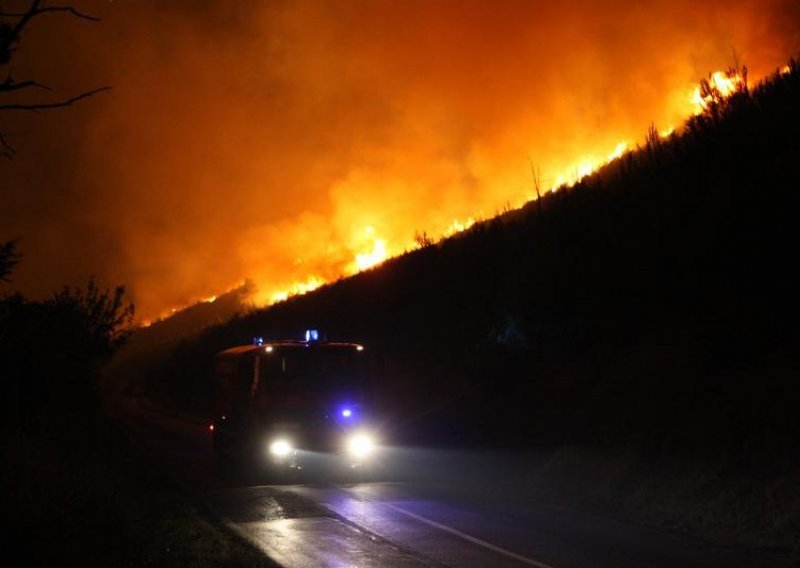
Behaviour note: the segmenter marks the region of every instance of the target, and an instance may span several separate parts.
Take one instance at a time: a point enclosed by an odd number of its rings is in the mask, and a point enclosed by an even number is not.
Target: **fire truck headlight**
[[[285,457],[291,453],[293,449],[291,445],[287,440],[283,439],[279,439],[272,442],[269,447],[269,450],[271,454],[277,457]]]
[[[352,435],[347,441],[347,449],[354,457],[363,458],[374,452],[375,444],[373,438],[366,434],[360,433]]]

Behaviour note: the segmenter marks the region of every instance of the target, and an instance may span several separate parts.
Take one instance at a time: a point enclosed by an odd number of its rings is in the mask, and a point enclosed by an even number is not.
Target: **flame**
[[[369,206],[353,205],[348,202],[339,205],[336,214],[341,217],[339,225],[334,226],[325,218],[308,215],[280,227],[277,234],[295,239],[299,233],[304,239],[287,246],[272,247],[276,254],[287,253],[283,265],[292,267],[283,278],[270,273],[256,279],[258,288],[249,299],[257,306],[271,305],[313,291],[332,281],[380,266],[384,262],[403,253],[465,231],[487,216],[483,212],[487,202],[482,201],[466,214],[455,212],[443,212],[426,231],[414,237],[404,231],[412,228],[401,220],[409,218]],[[705,112],[712,104],[746,89],[746,78],[736,71],[714,71],[698,86],[692,88],[689,83],[675,90],[675,122]],[[572,187],[601,168],[621,158],[636,145],[627,140],[622,140],[604,152],[602,143],[593,143],[594,151],[572,159],[547,163],[556,170],[542,184],[542,194]],[[348,197],[353,189],[397,195],[415,190],[410,180],[390,178],[372,177],[357,171],[335,188]],[[540,196],[539,190],[532,196],[529,182],[505,198],[505,210],[521,207]],[[668,138],[676,132],[676,127],[671,123],[665,128],[652,130],[661,138]],[[144,328],[178,310],[173,308],[160,318],[143,322]],[[278,242],[274,234],[267,234],[264,242]],[[216,302],[217,296],[213,295],[201,300],[208,303]],[[511,177],[496,182],[512,185]],[[783,75],[791,70],[787,66],[779,69]],[[615,136],[606,134],[604,140],[614,140]],[[479,156],[474,160],[481,167]],[[297,257],[297,250],[304,251]],[[328,246],[318,246],[320,242]]]
[[[475,218],[470,217],[463,221],[458,220],[454,220],[447,228],[444,233],[444,237],[448,237],[466,230],[473,226],[476,222]]]
[[[434,242],[465,231],[474,225],[478,218],[483,218],[483,212],[479,214],[452,220],[437,233],[441,235],[438,239],[407,240],[391,241],[371,223],[361,230],[354,233],[347,248],[352,252],[352,257],[339,271],[326,276],[316,273],[305,274],[282,287],[257,290],[250,299],[257,305],[269,305],[281,302],[293,297],[311,292],[339,277],[351,275],[377,267],[387,260],[411,249],[419,248],[427,242]],[[555,192],[562,188],[574,186],[588,176],[621,157],[631,149],[629,141],[620,141],[605,155],[587,155],[574,161],[555,177],[553,182],[547,187],[547,191]],[[685,116],[704,112],[716,97],[726,98],[744,88],[745,82],[740,74],[716,71],[707,78],[708,92],[704,95],[700,86],[690,90],[685,98]],[[295,258],[291,263],[298,271],[313,270],[313,263],[308,264],[304,258]],[[537,198],[526,191],[525,195],[514,201],[513,207],[518,208]],[[675,133],[675,127],[671,125],[658,131],[659,137],[666,138]],[[174,308],[155,320],[149,320],[141,324],[145,327],[176,312],[178,308]],[[213,303],[217,297],[212,295],[200,301]],[[336,255],[336,250],[330,250],[332,256]]]
[[[270,304],[278,303],[287,300],[288,298],[308,293],[319,288],[325,284],[325,280],[317,276],[311,276],[304,281],[291,284],[289,288],[282,290],[272,292],[270,296]]]
[[[705,106],[708,87],[694,88],[701,76],[716,87],[717,101],[744,81],[726,70],[733,45],[748,65],[751,79],[799,70],[784,58],[798,49],[798,0],[661,0],[633,3],[425,0],[342,2],[319,0],[315,2],[211,2],[201,11],[191,2],[173,2],[175,9],[163,10],[158,2],[95,2],[105,23],[96,30],[41,20],[46,41],[28,41],[20,55],[27,63],[43,62],[44,82],[60,85],[63,93],[80,92],[98,82],[115,85],[115,97],[82,105],[79,130],[66,121],[34,120],[24,114],[3,115],[3,132],[31,132],[20,138],[18,159],[3,170],[3,185],[15,193],[0,209],[0,224],[8,235],[23,234],[37,260],[19,273],[15,286],[39,298],[87,273],[126,285],[141,322],[220,295],[216,303],[201,304],[199,312],[222,313],[225,288],[247,278],[257,291],[250,301],[263,306],[381,264],[393,257],[466,230],[474,223],[576,183],[617,156],[656,136],[667,136]],[[70,46],[71,65],[56,65],[51,57],[55,43]],[[37,167],[39,145],[62,157],[44,169]],[[42,203],[58,203],[58,216],[42,215]],[[63,250],[83,250],[75,263],[63,258]]]
[[[572,187],[586,177],[594,173],[602,167],[609,164],[624,155],[629,149],[629,142],[621,141],[615,146],[614,150],[602,158],[587,157],[580,160],[572,167],[568,173],[563,173],[558,176],[554,185],[550,187],[550,191],[556,191],[562,187]]]
[[[356,253],[354,260],[354,267],[350,267],[352,272],[360,272],[374,267],[384,262],[389,256],[387,249],[387,240],[376,237],[375,230],[373,226],[367,226],[364,232],[369,245],[366,252]]]
[[[746,86],[745,80],[739,72],[733,71],[726,72],[720,71],[716,71],[709,76],[707,81],[708,87],[708,91],[704,92],[702,86],[697,86],[692,93],[691,100],[694,107],[693,114],[697,115],[701,114],[710,107],[716,98],[726,99],[735,93],[743,90]]]
[[[362,252],[357,252],[346,273],[348,275],[371,269],[402,252],[398,246],[391,246],[386,239],[378,237],[374,226],[370,225],[365,228],[357,239],[360,245],[352,248],[361,248]],[[745,88],[745,80],[739,73],[716,71],[709,75],[708,86],[711,93],[703,94],[700,86],[693,88],[686,99],[688,106],[686,115],[704,113],[715,95],[725,99]],[[611,152],[602,157],[586,156],[577,160],[563,172],[557,175],[553,184],[547,189],[551,192],[555,192],[564,187],[572,187],[604,166],[609,164],[620,158],[632,148],[628,141],[619,141]],[[300,295],[314,290],[325,284],[325,279],[318,276],[311,276],[308,280],[292,284],[288,289],[272,294],[271,303],[279,302],[296,295]],[[463,220],[455,219],[442,231],[442,238],[446,238],[469,229],[477,222],[475,216],[470,216]],[[660,138],[667,138],[675,132],[675,127],[671,125],[657,131]],[[525,198],[518,201],[515,205],[519,207],[532,200],[536,197],[526,193]],[[418,248],[423,245],[418,241],[410,248]],[[788,72],[788,65],[781,72]],[[404,250],[408,250],[407,244]]]
[[[377,236],[374,226],[367,226],[361,233],[362,246],[367,250],[355,254],[352,261],[345,271],[345,275],[351,275],[378,266],[390,257],[386,240]],[[293,297],[306,294],[319,288],[331,280],[318,275],[311,275],[304,280],[291,283],[288,287],[269,292],[259,291],[255,294],[257,304],[273,304],[281,302]],[[294,265],[299,266],[304,264],[303,259],[296,259]]]

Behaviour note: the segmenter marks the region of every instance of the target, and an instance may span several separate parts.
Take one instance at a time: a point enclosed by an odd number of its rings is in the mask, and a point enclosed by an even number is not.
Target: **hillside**
[[[788,73],[777,74],[764,84],[715,103],[666,140],[652,132],[645,145],[578,183],[442,242],[412,252],[372,270],[271,307],[211,327],[169,349],[128,359],[128,374],[162,403],[203,415],[208,404],[213,356],[218,350],[250,341],[253,336],[284,337],[311,326],[326,330],[331,339],[352,339],[368,345],[374,379],[374,394],[396,443],[545,448],[551,457],[535,477],[539,486],[566,492],[593,505],[676,526],[724,541],[738,539],[757,545],[798,548],[800,498],[798,396],[797,259],[800,165],[800,67],[793,61]]]

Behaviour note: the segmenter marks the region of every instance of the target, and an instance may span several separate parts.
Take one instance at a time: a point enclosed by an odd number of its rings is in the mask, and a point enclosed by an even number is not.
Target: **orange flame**
[[[589,156],[579,159],[563,173],[558,175],[554,184],[548,188],[552,193],[563,187],[572,187],[588,176],[621,157],[631,149],[630,142],[620,141],[610,153],[601,158]],[[391,247],[386,239],[378,238],[374,226],[368,226],[364,231],[366,246],[366,251],[357,253],[347,272],[351,274],[367,270],[380,265],[386,260],[400,253],[400,247]],[[745,81],[741,74],[716,71],[709,76],[708,83],[709,89],[722,98],[726,98],[743,89],[745,85]],[[273,294],[272,303],[284,300],[289,297],[307,293],[326,283],[323,278],[312,276],[308,281],[292,284],[288,290]],[[712,94],[703,95],[700,86],[694,88],[686,99],[690,105],[686,114],[698,114],[707,109],[712,99]],[[441,238],[446,238],[466,230],[476,223],[475,217],[469,217],[464,220],[454,220],[444,230]],[[657,132],[661,138],[667,138],[675,132],[675,127],[671,125]],[[516,206],[520,206],[536,198],[527,194]]]
[[[698,115],[706,111],[716,98],[726,99],[735,93],[743,90],[746,86],[745,80],[739,72],[731,71],[727,72],[717,71],[710,75],[707,81],[708,88],[704,90],[702,85],[695,88],[692,94],[691,101],[694,106],[693,114]]]
[[[552,191],[556,191],[562,187],[572,187],[586,177],[592,174],[605,165],[609,164],[623,155],[629,150],[629,144],[624,141],[620,141],[616,146],[613,151],[604,158],[599,159],[593,157],[589,157],[579,160],[569,173],[559,175],[554,186],[549,189]]]
[[[473,226],[476,222],[475,218],[470,217],[463,221],[458,220],[454,220],[446,230],[445,229],[444,236],[445,238],[464,231],[468,229]]]
[[[443,222],[440,227],[433,227],[436,238],[398,238],[396,233],[391,233],[391,218],[368,224],[361,230],[345,231],[351,237],[328,249],[329,257],[309,262],[297,258],[294,262],[295,273],[290,282],[271,287],[264,287],[254,292],[251,299],[255,305],[269,305],[284,301],[291,297],[308,293],[338,278],[369,270],[402,253],[451,236],[469,229],[481,218],[486,218],[481,209],[476,209],[472,215]],[[716,100],[724,99],[746,88],[746,80],[740,73],[716,71],[702,85],[692,89],[686,85],[682,95],[676,94],[677,105],[683,118],[702,113]],[[571,162],[545,185],[545,191],[555,192],[562,188],[572,187],[601,168],[625,155],[634,146],[624,139],[605,155],[601,152],[584,156]],[[520,191],[512,204],[515,209],[537,198],[526,189]],[[670,137],[676,130],[672,124],[655,132],[662,138]],[[217,296],[210,296],[201,301],[214,302]],[[788,66],[779,70],[786,74],[789,70]],[[507,201],[507,207],[511,207],[512,201]]]
[[[386,240],[376,237],[374,227],[369,226],[365,229],[366,239],[368,242],[368,251],[355,254],[354,264],[351,268],[352,272],[358,272],[366,270],[376,266],[382,263],[389,257]]]
[[[326,282],[320,277],[311,275],[306,281],[292,283],[289,288],[271,293],[271,301],[268,303],[277,303],[283,301],[293,296],[302,295],[317,289],[324,285]]]

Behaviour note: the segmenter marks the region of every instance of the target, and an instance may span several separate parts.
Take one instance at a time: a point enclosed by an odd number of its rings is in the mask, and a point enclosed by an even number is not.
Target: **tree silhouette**
[[[80,444],[92,430],[102,410],[98,388],[98,371],[130,335],[134,306],[124,300],[124,287],[107,290],[100,289],[92,279],[84,289],[66,287],[46,301],[30,301],[19,294],[0,298],[0,374],[4,388],[11,394],[4,402],[3,418],[11,429],[37,433]]]
[[[45,5],[44,0],[32,0],[27,10],[17,13],[0,11],[0,67],[7,66],[11,63],[25,30],[32,20],[45,14],[56,13],[65,13],[78,18],[90,21],[99,21],[95,17],[85,14],[70,6]],[[35,112],[66,107],[98,93],[110,90],[108,86],[88,90],[68,97],[45,102],[26,102],[24,95],[32,89],[52,90],[35,79],[17,80],[9,69],[4,79],[0,80],[0,100],[10,102],[0,102],[0,111],[12,111]],[[0,154],[10,159],[16,154],[13,147],[9,142],[6,134],[0,127]],[[22,95],[22,99],[9,98]]]
[[[69,332],[73,341],[79,336],[82,343],[82,351],[91,361],[101,363],[108,359],[124,342],[130,335],[134,312],[134,305],[124,301],[125,289],[122,285],[112,290],[101,290],[91,278],[85,289],[65,287],[44,304],[51,313],[55,325],[62,327],[64,332]]]
[[[0,243],[0,281],[10,282],[10,275],[19,261],[21,256],[17,251],[18,240],[15,239]]]
[[[60,436],[89,431],[101,408],[97,388],[98,371],[126,341],[132,330],[134,305],[126,301],[124,286],[103,290],[90,278],[85,288],[66,286],[45,301],[30,301],[18,293],[0,296],[0,381],[10,394],[1,406],[3,421],[11,428]],[[0,244],[0,280],[7,281],[21,257],[17,250],[18,238]]]

